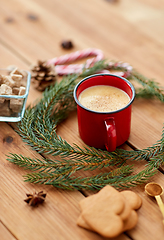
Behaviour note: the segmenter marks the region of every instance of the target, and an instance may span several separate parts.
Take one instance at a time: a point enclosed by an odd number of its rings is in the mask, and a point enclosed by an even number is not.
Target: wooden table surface
[[[148,78],[153,78],[164,87],[164,0],[120,0],[116,1],[94,0],[63,0],[0,0],[0,67],[4,68],[10,65],[14,65],[22,69],[30,70],[31,64],[36,64],[38,59],[46,60],[79,50],[90,48],[97,48],[102,50],[106,59],[127,62]],[[26,145],[15,131],[15,124],[10,124],[6,122],[0,122],[0,240],[42,240],[53,239],[57,240],[64,239],[76,240],[85,239],[104,239],[98,234],[85,230],[76,225],[76,221],[80,213],[79,201],[85,198],[84,192],[60,190],[50,186],[34,185],[23,181],[23,175],[28,172],[5,160],[6,155],[11,152],[35,158],[39,155]],[[128,145],[123,145],[125,149],[132,147],[138,149],[143,149],[156,143],[161,137],[164,119],[164,105],[158,101],[136,99],[133,104],[131,135],[128,141]],[[135,228],[120,235],[116,240],[160,240],[164,239],[164,227],[162,223],[162,216],[155,200],[147,196],[144,191],[144,184],[133,190],[141,196],[143,204],[138,212],[139,220]],[[75,143],[83,145],[78,133],[77,119],[76,112],[62,124],[59,130],[61,136],[71,144]],[[48,193],[45,203],[36,208],[32,208],[23,201],[28,193],[43,190]],[[41,93],[31,83],[27,105],[41,97]],[[69,39],[74,43],[74,48],[70,50],[63,49],[60,45],[64,39]],[[159,183],[164,187],[164,175],[160,171],[150,180]],[[142,168],[145,163],[136,165]],[[86,192],[86,195],[93,194],[93,192]],[[8,142],[9,137],[13,140]]]

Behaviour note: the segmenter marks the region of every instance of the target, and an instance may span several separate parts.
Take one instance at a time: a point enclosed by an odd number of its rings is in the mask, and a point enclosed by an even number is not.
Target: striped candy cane
[[[101,50],[97,49],[86,49],[84,50],[78,51],[68,54],[58,57],[51,59],[47,61],[47,65],[54,65],[55,67],[55,69],[58,75],[66,75],[74,73],[81,73],[84,67],[87,68],[91,67],[94,63],[99,61],[103,59],[104,56]],[[83,59],[87,57],[92,57],[90,56],[94,56],[94,58],[89,59],[84,63],[86,64],[68,64],[78,60]],[[65,64],[67,65],[62,65]]]
[[[104,56],[101,50],[89,48],[90,49],[86,49],[78,51],[68,54],[58,57],[56,57],[47,61],[47,65],[53,65],[55,66],[55,70],[58,75],[66,75],[76,73],[81,73],[84,67],[87,68],[91,67],[94,63],[99,61],[103,59],[105,57]],[[116,62],[117,63],[109,62],[108,65],[108,70],[102,70],[101,73],[110,73],[110,71],[109,70],[114,67],[121,67],[125,69],[125,72],[115,72],[115,74],[123,77],[127,77],[130,75],[132,68],[128,63]],[[89,59],[84,63],[86,64],[68,64],[78,60],[83,59],[87,57],[91,57],[94,56],[94,58]]]
[[[114,74],[119,76],[124,77],[126,78],[130,76],[131,73],[133,68],[127,63],[122,62],[118,61],[120,62],[110,62],[108,63],[108,67],[109,71],[111,69],[113,69],[117,67],[119,68],[119,67],[124,69],[126,71],[122,72],[120,71],[118,72],[114,72]]]

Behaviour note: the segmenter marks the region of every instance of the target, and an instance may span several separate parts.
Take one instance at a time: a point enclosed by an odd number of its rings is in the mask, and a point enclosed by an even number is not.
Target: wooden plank
[[[110,6],[112,10],[118,13],[122,16],[128,21],[129,21],[133,24],[134,23],[139,29],[141,33],[143,32],[145,36],[150,37],[150,39],[156,42],[156,44],[163,45],[162,37],[158,37],[163,35],[164,33],[162,25],[164,10],[163,5],[164,7],[164,3],[162,1],[160,2],[154,2],[154,4],[149,2],[145,0],[143,1],[130,0],[126,0],[124,1],[120,1],[120,3],[116,5],[113,4]]]
[[[23,144],[19,136],[15,132],[10,129],[8,125],[4,123],[0,123],[1,132],[0,141],[1,156],[0,167],[2,173],[1,182],[1,195],[0,204],[1,220],[15,236],[19,239],[51,239],[55,234],[61,239],[81,239],[85,237],[85,239],[102,239],[101,237],[91,232],[84,230],[76,226],[76,221],[80,213],[78,202],[84,197],[80,192],[76,191],[72,192],[68,191],[57,190],[49,185],[49,187],[24,183],[22,177],[22,175],[26,172],[6,160],[6,155],[10,152],[21,154],[31,157],[38,157],[36,153],[32,153],[25,144]],[[23,201],[26,197],[26,193],[32,193],[39,190],[47,191],[47,196],[44,205],[34,209],[29,206]],[[8,141],[9,137],[13,141]]]
[[[156,239],[158,240],[162,239],[163,235],[163,231],[162,216],[158,206],[157,205],[154,199],[149,197],[145,194],[144,189],[145,184],[142,184],[142,185],[136,188],[132,188],[130,189],[138,193],[142,199],[143,203],[142,207],[141,208],[138,212],[139,219],[138,222],[137,226],[132,230],[131,231],[127,231],[128,236],[129,236],[133,239],[143,239],[148,240],[146,239],[152,240]],[[63,136],[63,138],[69,141],[70,141],[72,135],[75,141],[76,138],[76,143],[77,143],[81,146],[83,145],[82,141],[77,137],[78,135],[77,117],[75,113],[72,115],[71,113],[71,116],[61,124],[59,128],[58,133]],[[136,173],[144,169],[147,162],[145,161],[141,161],[143,162],[134,162],[129,164],[134,164],[134,173]],[[86,172],[80,171],[78,175],[88,177],[101,172],[107,172],[108,168],[104,169],[101,169],[101,171],[96,170],[91,172],[87,171]],[[159,172],[158,174],[148,180],[150,181],[154,181],[162,185],[163,185],[164,179],[164,175]],[[95,193],[91,191],[84,191],[85,195],[87,196]],[[124,145],[123,148],[130,150],[129,148]],[[149,229],[155,229],[150,231],[149,230]],[[73,144],[73,141],[69,143]],[[164,198],[162,195],[162,199],[164,200]],[[155,216],[154,218],[152,217]]]
[[[70,229],[77,235],[76,238],[81,237],[81,231],[86,235],[86,231],[77,228],[75,223],[79,213],[78,203],[83,197],[77,192],[72,192],[59,190],[58,191],[51,187],[49,187],[34,185],[22,182],[22,175],[26,172],[21,169],[7,162],[4,155],[8,153],[9,150],[14,147],[14,153],[24,154],[30,156],[26,149],[22,150],[22,144],[17,135],[14,132],[11,137],[14,139],[12,143],[8,143],[5,141],[8,130],[2,123],[1,126],[1,135],[0,146],[3,152],[1,156],[1,169],[4,174],[2,178],[3,185],[2,196],[3,201],[0,205],[0,210],[3,221],[18,238],[23,239],[29,239],[32,237],[43,239],[47,236],[52,237],[50,236],[56,234],[67,239],[70,239],[75,236],[70,233]],[[147,239],[155,239],[157,231],[143,231],[143,229],[152,228],[159,230],[157,240],[163,236],[163,231],[161,219],[161,214],[158,207],[152,199],[145,195],[143,186],[137,190],[143,201],[143,205],[139,212],[139,220],[137,226],[133,230],[127,233],[133,238],[137,235],[140,239],[148,237]],[[47,198],[44,205],[36,209],[32,209],[24,203],[25,192],[44,190],[47,192]],[[157,174],[152,180],[162,184],[164,180],[164,176],[161,174]],[[69,232],[70,237],[66,236],[62,230],[63,229],[67,229],[67,235]],[[141,164],[137,164],[136,170],[141,170]],[[40,226],[44,226],[45,232],[40,231]],[[48,235],[45,233],[47,228],[49,232]],[[34,235],[30,235],[33,231],[36,233]],[[152,216],[156,216],[154,220],[152,220]],[[38,227],[38,220],[40,224]],[[69,212],[66,215],[65,212]],[[52,223],[46,223],[50,221]],[[95,235],[93,239],[96,239]],[[150,212],[150,207],[151,209],[151,215]]]
[[[124,60],[129,62],[142,73],[149,77],[155,78],[163,87],[163,50],[161,50],[162,44],[158,42],[159,37],[161,38],[157,32],[153,37],[146,32],[140,31],[140,22],[136,21],[131,22],[129,18],[121,11],[125,8],[124,4],[118,4],[118,10],[115,5],[110,5],[106,3],[97,1],[93,3],[84,1],[78,4],[73,0],[69,1],[68,4],[55,1],[48,2],[43,0],[41,1],[28,1],[24,2],[17,0],[18,4],[10,4],[10,1],[5,1],[1,14],[2,18],[7,20],[7,16],[12,16],[15,22],[11,23],[4,22],[2,25],[2,39],[15,48],[19,52],[24,53],[24,57],[32,62],[36,62],[38,58],[45,59],[66,53],[59,47],[59,42],[65,37],[72,37],[77,44],[74,50],[88,46],[95,47],[100,47],[105,53],[106,57]],[[163,109],[163,105],[159,103],[145,101],[135,100],[134,104],[132,123],[132,132],[129,140],[131,144],[139,148],[144,148],[153,144],[161,138],[164,116]],[[38,17],[38,20],[32,21],[26,16],[30,13]],[[150,17],[145,16],[146,25],[148,23],[151,16],[154,20],[154,14],[150,12]],[[129,6],[127,14],[131,14],[130,11],[132,4],[126,1],[126,6]],[[156,26],[161,19],[158,19],[155,26],[150,25],[152,32],[156,30]],[[141,8],[144,3],[133,1]],[[97,18],[98,10],[103,13]],[[65,34],[64,29],[68,30],[70,34]],[[71,17],[66,19],[67,14]],[[7,8],[9,12],[3,11]],[[87,11],[86,18],[83,17]],[[115,18],[115,22],[110,20]],[[119,41],[121,37],[121,45]],[[76,21],[73,20],[76,16]],[[159,116],[158,121],[156,116]],[[70,139],[71,143],[74,140]],[[93,8],[94,3],[96,7]],[[147,29],[147,25],[144,27]],[[50,47],[54,45],[54,48]],[[108,17],[110,13],[110,18]],[[97,32],[99,33],[97,37]]]
[[[6,159],[8,153],[11,152],[31,157],[40,157],[37,153],[32,151],[28,146],[24,144],[18,135],[8,124],[1,122],[0,125],[1,132],[0,139],[1,159],[0,163],[1,175],[1,182],[0,186],[1,190],[0,206],[1,220],[7,228],[5,229],[1,226],[2,230],[0,235],[1,239],[10,239],[10,232],[18,239],[28,240],[31,239],[52,239],[55,235],[59,239],[103,239],[98,235],[80,228],[76,225],[76,221],[80,213],[80,210],[78,204],[80,200],[85,197],[80,192],[76,191],[73,192],[58,190],[50,186],[34,185],[23,182],[22,176],[26,171],[10,163]],[[23,201],[26,197],[26,193],[32,193],[43,189],[47,194],[45,204],[35,209],[32,208]],[[0,49],[3,54],[5,61],[4,61],[8,66],[8,61],[14,62],[24,68],[23,63],[12,54],[0,45]],[[128,240],[129,238],[122,234],[115,240],[122,240],[120,239]]]
[[[141,208],[137,211],[138,215],[138,222],[136,226],[136,227],[131,230],[126,232],[127,236],[128,236],[132,239],[143,240],[141,239],[148,240],[160,240],[162,239],[164,234],[163,223],[162,221],[163,219],[161,212],[154,198],[147,195],[144,188],[146,184],[145,182],[144,184],[142,184],[137,187],[129,188],[134,192],[135,192],[140,196],[142,200],[142,204]],[[157,173],[157,174],[149,179],[149,182],[155,182],[163,186],[164,179],[164,175],[160,172]],[[135,174],[141,171],[145,168],[146,161],[138,162],[133,162],[134,167],[134,171],[133,173]],[[94,193],[91,191],[84,191],[85,195],[88,196]],[[124,149],[129,150],[131,149],[125,145],[124,144]],[[161,197],[163,202],[164,200],[164,196],[162,195]],[[107,170],[102,169],[101,171],[104,172]],[[85,176],[89,176],[86,171]],[[127,164],[132,164],[131,162],[127,162]]]
[[[126,1],[114,6],[104,2],[96,1],[85,1],[77,3],[77,1],[73,0],[65,2],[57,1],[50,2],[44,1],[30,1],[23,2],[19,0],[13,2],[6,0],[0,10],[1,27],[2,31],[1,42],[4,46],[7,46],[10,51],[6,51],[5,47],[0,47],[6,57],[2,60],[2,65],[9,64],[16,62],[22,66],[24,61],[29,64],[36,61],[38,58],[43,59],[61,55],[67,52],[60,48],[59,44],[62,38],[71,37],[76,44],[74,50],[81,49],[88,47],[100,47],[105,53],[106,57],[128,61],[132,64],[141,72],[150,77],[157,78],[163,86],[163,50],[160,49],[163,47],[161,25],[156,28],[157,24],[163,20],[161,13],[154,23],[153,21],[156,16],[156,10],[143,8],[149,15],[142,15],[142,21],[137,21],[138,15],[131,15],[132,1]],[[22,239],[38,238],[40,239],[57,235],[61,238],[72,239],[79,239],[83,238],[87,235],[87,239],[102,239],[96,235],[76,227],[75,222],[79,214],[78,201],[84,197],[78,192],[70,193],[66,191],[56,191],[52,188],[40,187],[48,192],[46,203],[42,206],[33,211],[23,201],[26,192],[34,189],[39,190],[40,186],[22,183],[22,175],[24,171],[8,163],[3,155],[1,164],[1,168],[3,173],[4,190],[3,195],[4,199],[3,206],[3,221],[16,235]],[[156,142],[161,136],[163,117],[163,105],[155,101],[135,100],[133,109],[132,128],[132,132],[129,140],[131,144],[138,148],[146,147]],[[128,233],[133,239],[155,239],[157,238],[162,239],[163,233],[161,223],[161,215],[155,201],[147,197],[141,188],[138,188],[144,202],[142,207],[139,211],[139,222],[136,228]],[[35,153],[32,153],[27,146],[25,146],[17,135],[5,124],[0,124],[2,130],[1,143],[3,154],[8,153],[11,149],[15,152],[25,154],[29,156],[39,156]],[[76,112],[62,124],[58,130],[62,137],[72,144],[74,142],[83,145],[78,135],[77,120]],[[28,103],[33,102],[37,95],[41,95],[31,86]],[[10,145],[4,141],[7,134],[14,136],[14,140]],[[158,174],[154,180],[163,184],[163,175]],[[147,4],[146,0],[141,2],[133,1],[140,10],[143,5],[143,2]],[[39,17],[35,21],[31,15]],[[149,211],[152,207],[153,219]],[[74,214],[70,216],[68,209]],[[10,16],[13,21],[7,21]],[[120,239],[126,238],[126,236],[121,236]],[[31,229],[35,230],[33,236]],[[128,11],[124,11],[126,5]],[[62,230],[66,227],[66,233]],[[7,215],[4,209],[7,208]],[[47,236],[47,229],[50,230]],[[10,213],[10,218],[6,217]],[[17,222],[13,223],[14,218]],[[40,226],[37,225],[40,220]],[[29,226],[26,230],[26,224]],[[11,57],[11,50],[13,53]]]
[[[7,240],[5,239],[10,240],[16,240],[16,238],[7,230],[9,229],[6,229],[4,225],[0,222],[0,234],[1,240]]]
[[[2,18],[7,20],[6,7],[8,10],[8,16],[13,17],[14,22],[9,24],[5,22],[2,26],[2,38],[8,43],[13,45],[17,49],[26,51],[27,56],[35,60],[40,57],[40,59],[48,59],[48,52],[51,51],[50,57],[58,56],[62,53],[64,53],[59,46],[59,44],[63,38],[74,38],[71,40],[75,41],[75,49],[87,47],[100,47],[104,51],[107,58],[117,58],[124,61],[131,60],[131,64],[138,68],[138,66],[149,66],[149,73],[151,69],[149,63],[151,61],[150,54],[156,54],[157,49],[162,58],[161,47],[154,39],[139,30],[140,23],[136,22],[132,24],[124,15],[124,6],[118,4],[118,8],[113,9],[114,6],[106,2],[92,1],[88,2],[86,1],[76,4],[76,1],[69,1],[64,3],[60,3],[57,1],[51,1],[47,3],[46,1],[33,1],[23,2],[17,0],[18,4],[14,5],[7,1],[5,1],[4,8],[1,13]],[[30,13],[37,17],[36,21],[31,21],[27,17]],[[149,55],[147,61],[142,57],[149,52]],[[21,45],[22,43],[30,45],[27,49]],[[156,25],[152,28],[151,26],[152,32],[156,29]],[[154,34],[157,40],[161,36]],[[127,9],[130,11],[132,4],[132,2]],[[18,40],[22,40],[20,45],[17,44]],[[120,45],[119,41],[120,37],[122,40]],[[18,34],[13,34],[15,30]],[[143,6],[140,2],[140,8]],[[77,21],[73,21],[75,17]],[[111,21],[112,18],[116,21]],[[28,35],[29,38],[25,40]],[[96,4],[95,8],[92,7]],[[130,51],[127,49],[133,49]],[[61,14],[62,20],[60,17]]]
[[[136,191],[142,198],[143,203],[141,208],[139,209],[138,214],[139,218],[137,226],[132,230],[127,233],[133,238],[140,239],[155,239],[159,240],[163,238],[164,234],[163,224],[162,221],[162,215],[156,202],[152,197],[147,196],[147,195],[144,191],[144,184],[143,186],[136,189]],[[164,175],[159,173],[160,174],[158,174],[152,178],[152,181],[157,182],[162,185],[164,180]],[[164,202],[164,199],[162,195],[162,199]]]

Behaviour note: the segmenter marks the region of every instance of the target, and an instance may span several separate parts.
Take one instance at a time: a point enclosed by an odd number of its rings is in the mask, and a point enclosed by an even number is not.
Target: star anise
[[[38,205],[39,204],[43,203],[46,197],[46,193],[45,193],[42,191],[38,192],[38,193],[36,192],[32,194],[26,194],[27,197],[24,201],[30,205],[30,206],[34,206],[34,207]]]

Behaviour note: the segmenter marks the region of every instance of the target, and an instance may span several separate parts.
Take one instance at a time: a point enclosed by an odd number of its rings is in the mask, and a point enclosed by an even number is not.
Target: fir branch
[[[156,173],[156,169],[149,167],[135,175],[129,175],[131,171],[131,166],[129,169],[129,166],[125,166],[125,167],[118,170],[114,173],[114,171],[113,171],[109,173],[102,173],[94,176],[82,178],[82,177],[74,177],[60,175],[54,176],[54,174],[50,173],[44,173],[46,172],[28,174],[24,176],[26,181],[33,183],[43,184],[47,185],[51,185],[55,187],[70,190],[80,190],[85,189],[94,190],[98,190],[107,185],[108,184],[118,189],[122,189],[134,187],[138,185],[139,184],[145,183],[148,179]]]
[[[84,169],[83,170],[87,171],[88,170],[100,169],[105,167],[114,166],[122,167],[125,161],[122,157],[116,157],[118,158],[112,157],[114,155],[113,154],[106,151],[99,150],[99,151],[93,148],[91,153],[90,149],[87,149],[87,148],[82,150],[83,154],[82,155],[80,151],[77,157],[72,156],[71,160],[67,159],[63,159],[62,161],[56,160],[44,159],[46,158],[38,159],[33,159],[19,155],[15,154],[11,154],[7,156],[7,160],[18,165],[18,166],[35,171],[39,170],[52,172],[56,174],[60,174],[71,173]],[[88,153],[87,157],[86,158],[86,153]]]
[[[59,123],[58,115],[61,119],[61,112],[59,112],[59,109],[62,109],[63,112],[65,112],[65,107],[63,107],[65,102],[68,102],[68,92],[72,94],[75,84],[75,80],[77,79],[77,75],[69,77],[65,78],[58,84],[57,84],[49,90],[45,92],[42,100],[38,104],[38,105],[26,111],[24,118],[27,121],[22,121],[20,125],[19,124],[20,134],[24,141],[31,145],[32,148],[40,153],[43,153],[55,155],[59,155],[62,157],[77,157],[82,156],[82,157],[94,159],[95,157],[99,157],[100,152],[95,150],[91,149],[85,149],[85,151],[79,148],[72,147],[58,135],[56,133],[56,128],[52,128],[53,123],[50,117],[53,105],[58,102],[58,108],[53,115],[56,120],[55,124]],[[60,100],[63,99],[63,95],[65,100],[62,100],[62,106]],[[109,154],[108,154],[107,158],[111,158]],[[95,66],[91,71],[95,70]],[[113,162],[117,159],[115,158]],[[51,109],[51,111],[48,110]]]
[[[108,67],[108,63],[106,63],[106,60],[103,60],[96,62],[93,67],[86,69],[85,66],[82,72],[79,77],[83,78],[96,73],[100,72],[102,70],[110,68]]]
[[[163,127],[161,139],[157,141],[158,142],[154,144],[150,147],[148,147],[144,149],[140,150],[130,150],[130,151],[122,149],[116,149],[117,154],[120,155],[128,160],[137,161],[141,160],[141,161],[145,160],[147,161],[151,161],[151,159],[153,159],[157,156],[163,155],[164,153],[164,127]]]
[[[134,175],[131,175],[126,177],[117,183],[116,183],[112,185],[116,188],[127,188],[136,187],[138,185],[142,184],[146,182],[153,176],[157,173],[157,169],[151,166],[146,167],[145,169]]]
[[[48,89],[46,89],[41,100],[34,107],[28,107],[22,120],[19,125],[19,133],[23,140],[39,153],[50,154],[54,156],[60,156],[61,160],[52,160],[47,158],[37,159],[33,159],[15,154],[10,154],[7,160],[32,171],[32,173],[25,176],[26,181],[35,183],[50,184],[56,187],[67,189],[100,189],[108,183],[117,188],[129,188],[141,184],[146,181],[157,172],[157,168],[164,162],[164,129],[162,135],[161,140],[151,147],[142,150],[132,151],[126,151],[122,149],[118,149],[113,153],[90,147],[81,148],[75,144],[72,146],[59,136],[56,132],[58,124],[65,119],[72,110],[76,109],[76,104],[73,98],[73,91],[78,79],[98,72],[103,69],[107,69],[125,71],[125,67],[122,65],[113,63],[109,66],[105,61],[100,61],[91,68],[86,70],[84,67],[82,74],[79,75],[75,74],[63,78],[61,82],[56,84]],[[133,70],[129,78],[141,84],[142,88],[137,89],[137,95],[143,97],[143,93],[146,93],[148,97],[153,96],[157,97],[160,101],[164,102],[164,94],[162,89],[152,80],[147,79]],[[91,170],[104,168],[110,166],[117,168],[108,173],[105,173],[85,178],[72,176],[73,174],[80,170]],[[136,174],[132,174],[132,166],[124,166],[126,160],[137,161],[145,160],[149,162],[142,171]]]
[[[148,161],[148,160],[161,152],[161,145],[158,143],[157,143],[152,146],[145,149],[139,150],[130,150],[130,151],[122,149],[116,149],[116,152],[120,155],[128,160],[137,161],[141,161],[145,160]]]
[[[134,70],[133,69],[131,76],[131,80],[133,80],[141,84],[142,88],[140,88],[136,89],[136,97],[148,98],[152,98],[154,97],[158,98],[161,102],[164,102],[164,89],[156,82],[152,80],[146,78],[142,75],[136,71]]]
[[[153,167],[157,169],[163,164],[164,164],[164,151],[162,151],[157,155],[156,155],[150,159],[147,165]]]
[[[83,177],[78,177],[67,175],[56,174],[48,172],[39,172],[25,175],[25,181],[29,181],[33,183],[45,184],[48,185],[50,184],[57,187],[62,187],[63,184],[65,189],[66,188],[72,190],[70,189],[75,189],[80,190],[87,187],[88,185],[88,189],[92,189],[101,188],[102,183],[104,183],[104,187],[107,184],[118,181],[118,179],[123,178],[129,175],[132,171],[132,167],[130,166],[125,166],[120,169],[119,168],[110,172],[106,173],[103,173],[89,177],[81,178]]]

